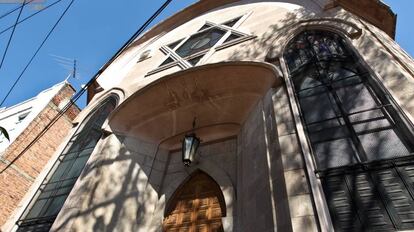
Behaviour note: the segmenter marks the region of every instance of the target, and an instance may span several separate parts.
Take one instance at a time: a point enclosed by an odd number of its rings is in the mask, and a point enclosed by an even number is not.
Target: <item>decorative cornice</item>
[[[379,0],[329,0],[323,9],[328,10],[338,7],[340,7],[354,14],[377,27],[387,33],[390,37],[395,38],[396,18],[398,17],[393,12],[390,7],[385,4]]]
[[[327,0],[324,9],[328,10],[339,6],[348,11],[360,17],[384,31],[393,38],[395,37],[396,16],[389,7],[379,0]],[[169,31],[183,24],[188,21],[213,9],[229,4],[237,2],[242,0],[222,0],[218,1],[206,0],[201,0],[184,9],[156,25],[147,31],[146,33],[131,44],[128,49],[132,48],[139,45],[161,33]]]

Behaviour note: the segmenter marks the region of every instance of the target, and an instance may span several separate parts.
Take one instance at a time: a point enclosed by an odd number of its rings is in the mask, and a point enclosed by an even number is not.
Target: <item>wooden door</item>
[[[166,216],[163,223],[163,231],[168,232],[219,232],[224,231],[223,229],[221,217],[225,216],[225,208],[224,199],[219,185],[208,175],[202,172],[198,172],[191,176],[189,180],[176,191],[171,199],[166,211]]]

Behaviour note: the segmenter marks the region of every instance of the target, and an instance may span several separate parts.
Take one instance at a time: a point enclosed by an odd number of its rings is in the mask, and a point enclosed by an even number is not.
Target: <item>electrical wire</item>
[[[23,154],[29,150],[31,146],[32,146],[52,127],[76,102],[86,91],[88,87],[92,85],[108,66],[112,64],[129,45],[145,30],[148,25],[152,23],[155,18],[169,5],[172,0],[167,0],[137,31],[132,36],[115,54],[109,61],[105,63],[105,64],[88,82],[82,89],[73,96],[70,100],[46,126],[22,151],[0,171],[0,175],[1,174],[17,161]]]
[[[44,39],[40,45],[30,59],[22,71],[9,90],[6,95],[3,99],[0,104],[0,108],[2,106],[14,88],[28,68],[34,59],[37,55],[40,50],[46,42],[47,40],[53,32],[61,20],[72,5],[74,1],[75,0],[71,0],[67,7],[66,8],[53,26]]]
[[[0,64],[0,71],[1,69],[3,64],[7,53],[13,37],[16,27],[20,18],[22,12],[24,8],[26,1],[27,0],[24,0],[24,1],[21,6],[20,9],[19,13],[13,26],[13,29],[10,36],[3,54]]]
[[[53,6],[62,1],[63,0],[58,0],[48,5],[32,14],[28,16],[17,22],[17,26],[18,25],[23,22],[44,11]],[[6,28],[1,31],[0,30],[0,35],[6,32],[12,28],[14,26],[10,26]],[[35,0],[30,0],[33,1]]]
[[[14,9],[10,11],[5,13],[6,14],[1,15],[0,18],[1,19],[20,9],[26,5],[32,2],[32,1],[36,1],[34,0],[30,0],[28,1],[27,1],[18,7],[17,7]]]

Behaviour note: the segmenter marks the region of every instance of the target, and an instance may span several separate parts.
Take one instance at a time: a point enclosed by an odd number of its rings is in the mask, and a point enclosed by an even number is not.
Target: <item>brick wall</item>
[[[0,159],[0,227],[4,224],[12,213],[50,158],[54,153],[72,127],[72,121],[78,114],[81,110],[76,106],[72,106],[42,137],[26,150],[25,149],[58,113],[61,107],[68,101],[75,91],[69,84],[65,84],[62,88],[39,114],[8,148]],[[17,156],[18,158],[10,167],[6,168]]]

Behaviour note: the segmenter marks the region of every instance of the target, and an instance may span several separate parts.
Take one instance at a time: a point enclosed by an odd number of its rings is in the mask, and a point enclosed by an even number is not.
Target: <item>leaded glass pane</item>
[[[65,173],[65,172],[67,169],[71,164],[71,162],[65,161],[64,161],[59,164],[59,168],[56,169],[53,174],[49,181],[52,182],[60,179]],[[76,154],[75,152],[74,154]]]
[[[31,230],[34,226],[40,229],[35,231],[48,231],[54,220],[61,209],[72,188],[84,167],[101,135],[100,129],[110,112],[114,109],[116,102],[115,97],[111,97],[104,102],[102,106],[98,109],[88,118],[86,123],[82,124],[67,145],[48,178],[43,183],[39,189],[33,204],[27,211],[26,215],[22,220],[18,221],[19,227],[19,231]]]
[[[332,97],[326,92],[322,92],[314,93],[313,90],[308,90],[303,92],[302,92],[299,99],[306,123],[311,124],[309,123],[314,123],[323,120],[333,118],[339,115],[335,111],[336,106],[332,104],[333,102]]]
[[[342,104],[344,108],[348,113],[357,112],[363,110],[370,109],[376,107],[377,105],[371,94],[363,84],[359,84],[355,85],[349,86],[343,88],[337,89],[336,92],[339,97]]]
[[[309,31],[301,34],[288,45],[284,56],[289,68],[302,114],[315,155],[319,167],[327,168],[347,165],[351,162],[366,162],[410,155],[410,151],[396,128],[386,103],[381,102],[374,90],[367,79],[367,71],[362,70],[351,55],[347,52],[340,37],[332,33],[317,31]],[[325,164],[321,164],[322,160]]]
[[[72,167],[68,170],[66,175],[64,176],[67,178],[75,177],[79,176],[89,157],[90,156],[83,156],[74,160]]]
[[[213,28],[206,31],[193,35],[176,50],[176,53],[182,57],[186,57],[188,56],[207,49],[213,47],[222,37],[226,32],[218,28]]]
[[[339,139],[320,143],[314,144],[314,152],[316,156],[316,160],[318,168],[322,170],[330,168],[338,167],[348,165],[352,163],[356,163],[355,154],[351,140],[347,138]]]
[[[410,153],[400,139],[396,134],[393,129],[385,130],[363,134],[358,136],[361,142],[363,148],[369,161],[373,161],[377,160],[386,159],[397,157],[410,155]]]
[[[170,57],[168,57],[164,62],[160,64],[160,67],[171,63],[175,61]]]
[[[358,75],[358,72],[355,70],[351,70],[337,65],[329,68],[331,69],[329,73],[329,79],[333,81],[342,79],[346,79],[353,76]]]
[[[201,59],[203,56],[200,56],[193,58],[187,61],[192,65],[195,66]]]
[[[71,186],[75,183],[77,179],[75,178],[70,178],[68,179],[67,179],[50,183],[47,184],[43,187],[41,187],[42,191],[42,192],[39,197],[39,199],[42,198],[50,197],[53,193],[55,191],[59,191],[59,193],[63,193],[67,192],[71,190]]]
[[[66,193],[65,195],[59,195],[53,198],[49,199],[49,205],[43,214],[45,216],[50,216],[57,215],[59,212],[65,201],[67,197]]]
[[[171,49],[172,54],[168,55],[175,55],[175,57],[169,56],[160,66],[157,70],[154,70],[147,74],[156,72],[169,67],[173,64],[179,64],[180,68],[186,67],[190,63],[193,67],[200,61],[207,52],[217,45],[220,40],[223,39],[222,44],[230,42],[239,38],[246,37],[243,33],[232,30],[226,27],[232,27],[242,18],[240,17],[230,20],[219,25],[212,23],[205,23],[197,32],[186,39],[182,39],[173,43],[167,45],[167,47]],[[223,38],[226,34],[229,35],[225,40]],[[195,53],[196,57],[193,56]],[[185,60],[186,62],[182,62]]]
[[[295,82],[296,86],[298,90],[303,90],[312,88],[324,85],[319,81],[312,77],[307,77],[305,78],[300,78],[302,79],[297,78]]]
[[[173,50],[181,41],[182,43],[182,39],[180,40],[179,40],[171,44],[167,45],[169,48]]]
[[[390,128],[392,126],[388,119],[384,116],[383,112],[379,109],[376,109],[372,110],[364,111],[360,113],[356,113],[349,116],[349,119],[353,126],[354,130],[358,133],[362,133],[365,131],[377,130]]]
[[[354,56],[346,48],[342,39],[333,33],[320,31],[308,31],[302,33],[288,45],[284,57],[288,65],[304,123],[311,146],[318,173],[320,174],[333,223],[336,231],[397,231],[405,229],[414,229],[414,187],[412,179],[414,171],[413,159],[408,159],[413,149],[412,136],[401,122],[401,117],[381,89],[371,78],[367,70],[359,65]]]
[[[332,33],[323,33],[316,31],[310,32],[305,32],[299,35],[288,45],[287,50],[284,55],[290,70],[292,72],[299,67],[317,59],[322,60],[332,60],[333,58],[342,57],[346,54],[342,44],[342,39],[338,36]]]
[[[29,219],[37,217],[40,213],[40,212],[46,203],[47,201],[47,199],[40,199],[42,200],[37,200],[31,208],[31,209],[28,214],[27,213],[26,219]]]
[[[349,137],[349,133],[347,128],[345,125],[341,125],[331,126],[333,127],[326,126],[326,123],[320,123],[317,125],[324,125],[323,129],[318,130],[313,132],[311,128],[312,128],[313,125],[308,127],[310,140],[314,143],[322,142],[327,141],[339,139],[347,137]]]

